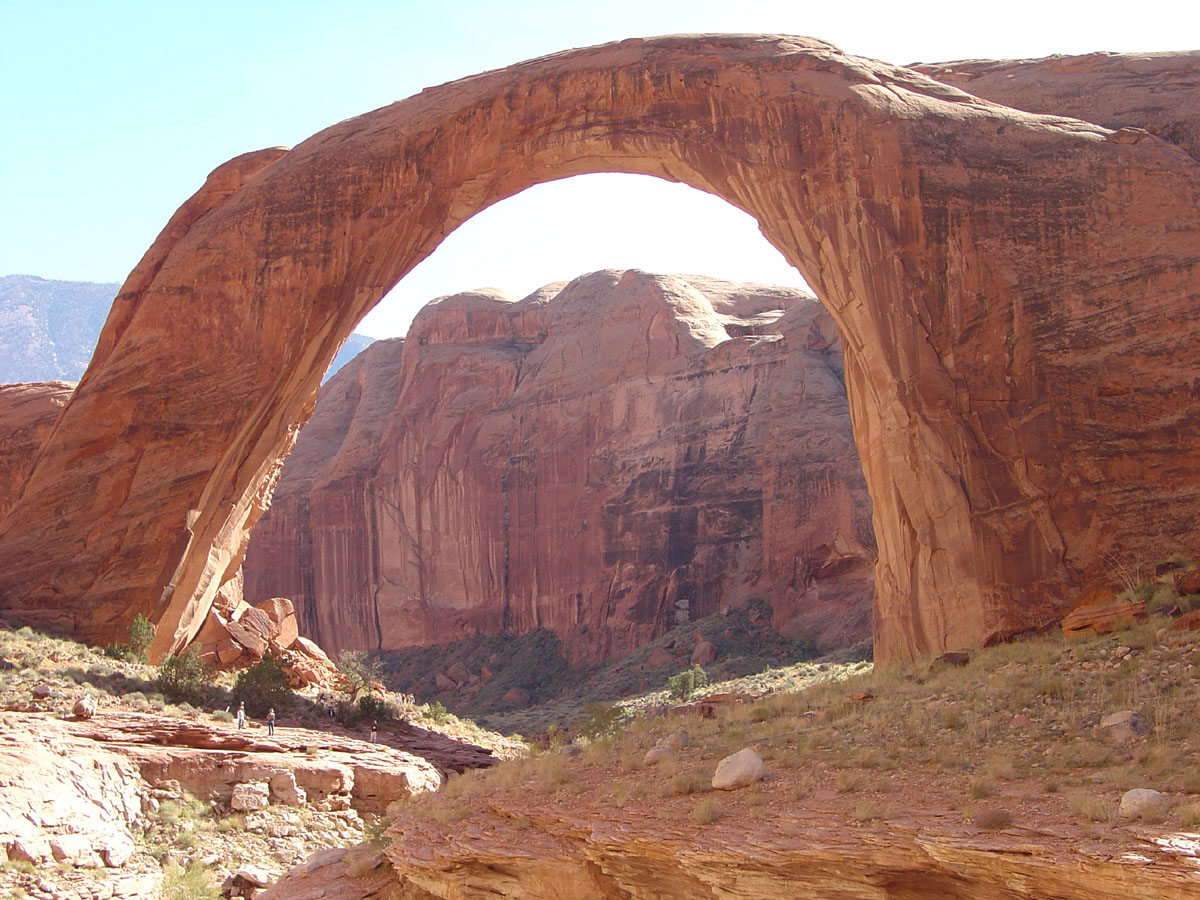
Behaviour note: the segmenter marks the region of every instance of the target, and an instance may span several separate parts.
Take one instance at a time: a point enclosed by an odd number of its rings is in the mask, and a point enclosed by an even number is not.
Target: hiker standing
[[[334,723],[334,719],[335,709],[334,703],[330,701],[327,706],[327,712],[329,720],[330,726],[332,728]]]
[[[377,720],[372,721],[370,736],[370,742],[374,744],[377,740],[377,733],[378,729]]]
[[[244,702],[240,702],[236,715],[237,727],[240,730],[245,727],[245,715]]]
[[[268,733],[273,736],[275,732],[275,712],[273,708],[270,708],[266,719],[268,727]]]

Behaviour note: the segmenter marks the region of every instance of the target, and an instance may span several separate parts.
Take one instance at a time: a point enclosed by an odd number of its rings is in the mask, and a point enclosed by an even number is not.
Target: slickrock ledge
[[[806,800],[783,809],[775,805],[760,822],[696,827],[686,822],[686,813],[673,822],[657,816],[652,823],[610,808],[600,819],[517,806],[476,809],[452,828],[406,818],[387,833],[390,842],[385,852],[397,874],[398,898],[477,898],[500,896],[521,900],[597,900],[718,897],[730,900],[770,900],[803,896],[869,900],[883,898],[945,898],[949,900],[1188,900],[1200,889],[1195,845],[1181,853],[1147,839],[1119,857],[1099,856],[1055,835],[1018,827],[999,833],[950,827],[943,817],[917,815],[883,825],[862,825],[847,821],[847,813]],[[285,898],[289,874],[274,890]]]

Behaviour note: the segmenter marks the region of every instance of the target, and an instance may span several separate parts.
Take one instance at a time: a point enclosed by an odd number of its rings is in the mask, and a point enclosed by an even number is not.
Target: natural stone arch
[[[307,415],[322,373],[356,322],[453,228],[482,208],[537,182],[600,170],[656,175],[714,193],[758,218],[764,234],[807,279],[839,322],[845,340],[847,387],[879,536],[875,646],[882,659],[973,643],[1051,619],[1109,553],[1134,552],[1168,538],[1191,541],[1199,461],[1190,452],[1200,430],[1191,376],[1199,351],[1191,335],[1200,301],[1200,182],[1196,162],[1171,144],[1116,136],[1097,126],[994,106],[905,69],[852,57],[818,41],[784,37],[710,36],[637,40],[560,54],[441,86],[323,131],[294,149],[255,152],[228,162],[183,206],[126,282],[105,327],[94,359],[0,528],[0,590],[3,608],[26,619],[59,621],[95,640],[116,638],[135,610],[151,611],[160,623],[155,655],[181,647],[198,627],[221,582],[233,575],[283,456]],[[1097,441],[1140,452],[1152,465],[1132,464]],[[1166,469],[1186,490],[1162,482]]]

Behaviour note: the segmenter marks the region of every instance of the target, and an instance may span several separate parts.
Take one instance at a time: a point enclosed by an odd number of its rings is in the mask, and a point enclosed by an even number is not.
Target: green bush
[[[435,700],[427,705],[425,714],[432,720],[439,723],[445,721],[448,715],[448,709],[439,701]]]
[[[212,674],[206,665],[200,660],[198,648],[193,646],[179,656],[168,656],[160,666],[153,685],[170,701],[177,703],[186,701],[198,706],[204,702],[212,687]]]
[[[690,669],[686,669],[668,678],[666,686],[672,698],[678,700],[686,700],[697,690],[708,684],[708,677],[701,665],[695,664]]]
[[[278,711],[292,707],[294,695],[284,668],[284,662],[278,655],[270,652],[258,662],[238,674],[233,690],[234,700],[244,703],[248,714],[258,717],[265,716],[271,707]]]
[[[155,627],[146,616],[139,613],[135,617],[129,628],[129,634],[128,649],[140,662],[146,662],[148,658],[147,654],[155,636]]]
[[[369,691],[358,698],[358,710],[361,717],[365,719],[373,719],[381,721],[391,720],[399,717],[399,709],[389,698]]]
[[[104,648],[104,654],[109,657],[129,662],[137,662],[144,663],[148,662],[148,650],[155,636],[155,628],[148,618],[139,613],[135,617],[129,629],[129,640],[127,644],[113,643]]]

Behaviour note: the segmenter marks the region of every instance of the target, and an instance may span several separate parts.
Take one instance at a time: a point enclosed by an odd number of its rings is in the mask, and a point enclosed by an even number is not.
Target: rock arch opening
[[[454,232],[356,327],[385,335],[400,321],[407,336],[378,343],[319,395],[315,410],[286,461],[269,510],[254,528],[243,568],[242,595],[251,606],[282,596],[294,601],[302,632],[334,655],[345,650],[400,650],[483,635],[551,629],[573,664],[622,655],[677,625],[762,598],[771,601],[759,626],[784,635],[781,645],[835,650],[870,639],[874,553],[869,503],[850,427],[836,325],[749,217],[711,194],[644,175],[587,175],[538,185],[489,207]],[[216,654],[229,635],[219,626],[202,631],[201,653]],[[238,583],[218,598],[219,614],[230,617]]]
[[[369,308],[454,228],[480,210],[537,182],[599,170],[654,175],[714,193],[757,218],[764,235],[811,284],[842,330],[851,413],[873,503],[879,554],[876,583],[876,654],[882,660],[976,642],[1051,620],[1108,555],[1197,537],[1188,497],[1163,482],[1200,484],[1200,462],[1185,451],[1200,436],[1191,381],[1200,345],[1189,337],[1200,292],[1200,186],[1195,159],[1164,141],[1129,139],[1099,126],[998,107],[908,70],[849,56],[818,40],[753,36],[691,36],[632,41],[560,54],[448,84],[329,128],[294,149],[251,153],[222,166],[180,210],[122,288],[89,368],[0,527],[0,591],[6,611],[28,618],[59,619],[89,638],[111,638],[136,608],[159,618],[158,656],[189,640],[220,585],[240,564],[246,538],[335,350]],[[1179,330],[1124,328],[1147,304]]]

